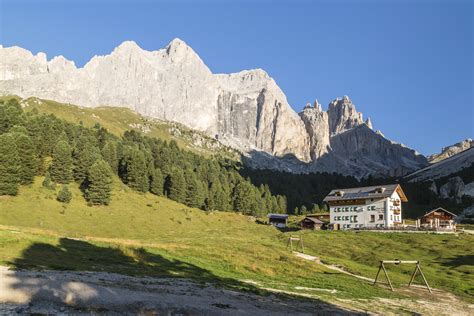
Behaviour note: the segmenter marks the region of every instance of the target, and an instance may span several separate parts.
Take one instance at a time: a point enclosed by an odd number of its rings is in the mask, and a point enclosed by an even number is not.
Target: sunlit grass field
[[[15,96],[0,96],[0,100],[8,100],[12,98],[18,99],[26,112],[35,110],[41,113],[53,114],[57,117],[76,124],[80,123],[87,127],[92,127],[98,124],[106,129],[111,133],[119,137],[126,131],[135,130],[142,132],[147,136],[157,138],[166,141],[174,141],[182,148],[199,154],[208,157],[216,154],[231,159],[236,160],[240,159],[240,154],[236,151],[230,148],[223,146],[217,147],[218,142],[210,138],[203,133],[197,131],[193,131],[181,124],[167,122],[145,117],[127,108],[106,106],[93,108],[81,107],[71,104],[67,104],[54,101],[35,98],[22,99]],[[197,135],[205,141],[194,144],[193,138]],[[170,130],[176,130],[175,134]]]
[[[93,207],[88,206],[76,185],[70,185],[73,196],[71,203],[66,205],[56,201],[56,191],[41,187],[43,178],[38,177],[32,186],[21,187],[18,197],[0,197],[0,263],[20,268],[103,271],[162,277],[184,277],[252,291],[263,291],[268,288],[303,294],[310,294],[329,301],[336,299],[367,299],[377,297],[402,297],[400,292],[391,292],[382,286],[373,286],[368,282],[329,269],[314,262],[295,257],[285,246],[289,234],[303,236],[306,253],[320,257],[326,263],[339,265],[354,273],[374,278],[378,268],[378,260],[387,259],[419,260],[431,286],[448,290],[472,302],[473,286],[472,248],[474,235],[391,234],[317,231],[304,231],[282,232],[272,227],[256,223],[253,218],[230,212],[208,212],[190,208],[162,197],[132,191],[115,178],[112,201],[109,206]],[[396,266],[389,268],[390,276],[397,287],[408,282],[414,267]]]

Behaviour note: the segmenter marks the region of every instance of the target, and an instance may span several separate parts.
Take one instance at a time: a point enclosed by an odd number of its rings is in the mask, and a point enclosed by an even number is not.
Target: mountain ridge
[[[146,51],[133,41],[125,41],[114,49],[109,55],[95,56],[81,68],[59,55],[48,61],[45,53],[33,54],[21,47],[0,48],[0,94],[14,94],[24,97],[37,97],[89,107],[104,106],[114,106],[127,107],[143,115],[170,121],[175,121],[204,132],[245,153],[260,152],[276,157],[295,156],[297,167],[289,168],[297,172],[326,171],[339,172],[345,160],[351,161],[355,169],[345,168],[345,173],[358,176],[399,174],[396,170],[412,171],[427,165],[426,158],[413,150],[390,142],[384,142],[377,135],[370,133],[344,133],[360,126],[366,126],[371,129],[371,120],[364,121],[362,113],[358,112],[349,97],[337,98],[329,104],[327,112],[318,103],[298,113],[291,108],[284,93],[272,78],[262,69],[245,70],[230,74],[213,74],[195,51],[182,40],[174,39],[165,48],[154,51]],[[342,150],[338,142],[345,142],[343,134],[352,138],[356,152],[352,153]],[[272,159],[263,168],[278,169],[281,164]],[[386,159],[388,152],[396,152],[400,159]],[[323,157],[327,160],[341,161],[341,163],[321,163]],[[371,157],[371,163],[363,156]],[[367,146],[375,144],[375,149]]]

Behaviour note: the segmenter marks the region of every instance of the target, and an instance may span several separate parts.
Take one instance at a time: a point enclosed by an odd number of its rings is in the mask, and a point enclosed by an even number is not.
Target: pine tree
[[[86,199],[91,203],[95,205],[108,205],[110,201],[112,188],[113,174],[108,163],[103,160],[98,160],[90,167],[85,183],[86,184],[85,195]]]
[[[277,198],[278,209],[278,213],[286,213],[287,209],[287,205],[286,198],[283,196],[282,195],[278,195]]]
[[[298,207],[295,207],[293,214],[296,215],[300,215],[300,212]]]
[[[96,142],[92,137],[86,136],[81,136],[78,141],[74,149],[73,156],[73,163],[74,165],[73,170],[74,178],[78,183],[82,183],[85,179],[87,177],[87,173],[89,169],[96,161],[102,157],[98,148]]]
[[[233,202],[234,206],[234,210],[246,214],[251,214],[253,205],[252,200],[252,189],[247,181],[242,180],[237,183],[234,189],[233,196],[234,200]]]
[[[37,169],[37,161],[35,153],[35,149],[32,142],[30,137],[19,129],[15,132],[13,132],[18,152],[19,162],[19,176],[21,184],[30,184],[33,182]],[[11,129],[15,131],[15,127]]]
[[[313,203],[313,207],[311,211],[313,214],[317,214],[321,212],[319,205],[315,203],[314,205]]]
[[[181,169],[175,167],[171,170],[171,174],[168,177],[168,197],[173,200],[184,204],[186,197],[186,183],[183,172]]]
[[[147,167],[144,154],[138,149],[133,147],[129,147],[124,148],[124,157],[122,161],[119,174],[127,185],[131,188],[140,192],[147,192],[149,189],[149,180]]]
[[[0,134],[8,132],[13,125],[19,125],[23,120],[23,116],[22,118],[23,111],[20,105],[16,99],[11,99],[7,101],[7,102],[0,106]]]
[[[59,192],[58,191],[57,200],[60,202],[64,203],[68,203],[70,202],[72,198],[72,194],[69,190],[68,186],[66,185],[62,185],[62,186]]]
[[[18,186],[20,182],[19,171],[19,159],[14,137],[10,133],[0,135],[0,195],[16,195],[18,192]]]
[[[109,165],[114,173],[117,174],[118,172],[119,159],[118,158],[117,145],[115,142],[109,141],[107,141],[102,150],[102,154],[103,158]]]
[[[300,209],[300,214],[303,215],[307,214],[307,212],[308,214],[307,209],[305,205],[302,205]]]
[[[162,195],[164,190],[164,180],[163,175],[160,169],[156,168],[154,171],[150,185],[150,192],[156,195]]]
[[[68,143],[64,141],[59,141],[56,145],[54,149],[52,157],[53,157],[52,162],[50,169],[50,174],[52,180],[58,183],[66,184],[72,181],[72,164],[71,149]]]
[[[185,204],[191,207],[199,208],[203,207],[205,198],[205,190],[202,182],[198,180],[194,172],[189,171],[185,173],[186,185],[187,185],[186,192]]]
[[[210,190],[209,190],[204,202],[204,209],[207,211],[211,211],[216,209],[214,197],[214,192],[213,192]]]
[[[49,171],[46,171],[44,181],[43,179],[42,186],[49,189],[53,188],[52,187],[52,182],[51,177]]]

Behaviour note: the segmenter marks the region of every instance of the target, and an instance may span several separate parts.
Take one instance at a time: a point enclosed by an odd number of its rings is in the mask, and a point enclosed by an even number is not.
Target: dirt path
[[[397,292],[406,295],[412,299],[398,299],[376,298],[370,302],[370,310],[375,313],[387,315],[388,314],[398,314],[403,313],[412,314],[435,315],[455,315],[459,316],[464,315],[474,315],[474,304],[469,304],[453,294],[443,290],[431,288],[433,293],[429,293],[424,286],[418,285],[413,285],[409,288],[407,287],[397,289]],[[323,263],[318,257],[313,256],[297,252],[293,252],[295,256],[302,258],[302,259],[312,261],[329,269],[340,272],[371,283],[375,281],[374,279],[351,273],[338,266]],[[368,302],[365,300],[343,300],[347,305],[362,310],[366,309]]]
[[[198,284],[188,280],[176,279],[140,278],[110,273],[92,272],[46,271],[39,272],[31,271],[12,271],[5,267],[0,267],[0,314],[29,314],[33,313],[50,314],[55,314],[59,312],[72,313],[92,311],[109,313],[138,313],[155,312],[160,314],[205,315],[289,315],[334,314],[338,315],[353,314],[350,310],[331,305],[317,300],[284,298],[275,295],[261,296],[256,294],[239,292],[226,289],[217,288],[209,284]]]

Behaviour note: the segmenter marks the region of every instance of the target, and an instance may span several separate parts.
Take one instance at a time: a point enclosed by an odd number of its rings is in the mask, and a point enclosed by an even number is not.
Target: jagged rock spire
[[[335,135],[343,132],[364,123],[362,116],[362,113],[357,112],[355,106],[349,98],[348,96],[344,96],[342,100],[338,97],[329,104],[328,110],[329,122],[330,134]]]
[[[319,103],[317,99],[314,101],[313,107],[319,111],[322,111],[322,107],[320,103]]]
[[[369,116],[365,122],[366,125],[371,129],[373,128],[372,124],[371,119]]]

